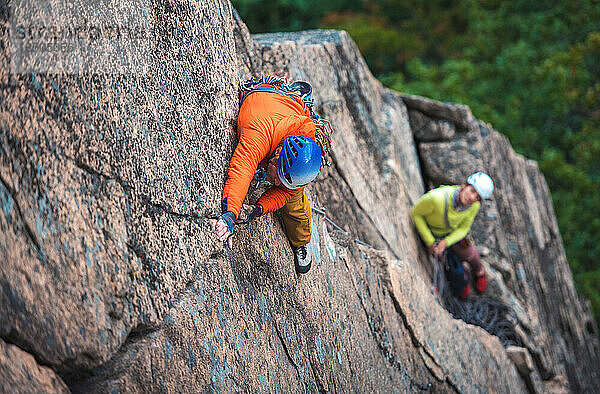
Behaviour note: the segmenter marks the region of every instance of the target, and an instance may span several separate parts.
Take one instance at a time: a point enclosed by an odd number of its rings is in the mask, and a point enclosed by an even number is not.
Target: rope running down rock
[[[322,215],[323,215],[324,219],[331,224],[339,231],[347,235],[349,234],[349,232],[345,230],[328,217],[327,214],[326,209],[322,210],[312,206],[312,210]],[[375,249],[372,245],[369,244],[358,239],[354,239],[354,243],[355,242],[361,245]]]

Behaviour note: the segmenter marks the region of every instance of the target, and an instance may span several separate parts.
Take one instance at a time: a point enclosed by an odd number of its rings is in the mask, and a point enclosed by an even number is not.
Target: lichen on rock
[[[522,392],[532,387],[510,360],[498,339],[480,328],[453,318],[430,293],[432,268],[409,217],[410,207],[427,188],[439,182],[459,182],[474,168],[487,170],[497,183],[497,193],[476,218],[475,241],[489,248],[486,265],[499,273],[489,295],[516,311],[520,336],[545,387],[567,386],[576,391],[593,389],[598,359],[597,332],[588,330],[589,309],[577,298],[562,246],[547,187],[535,164],[515,154],[505,138],[472,116],[469,108],[388,91],[371,75],[355,44],[345,32],[328,31],[251,35],[227,0],[147,2],[154,44],[148,73],[13,72],[6,29],[0,29],[0,256],[0,330],[2,352],[0,376],[11,376],[10,384],[35,385],[43,391],[105,392],[210,391],[358,391]],[[234,148],[238,79],[271,73],[312,83],[318,112],[334,124],[333,161],[307,189],[313,205],[324,209],[344,232],[328,226],[319,213],[313,215],[320,259],[307,275],[294,274],[293,254],[276,213],[237,229],[233,249],[218,243],[212,233],[229,162]],[[1,13],[3,27],[9,25],[9,13]]]

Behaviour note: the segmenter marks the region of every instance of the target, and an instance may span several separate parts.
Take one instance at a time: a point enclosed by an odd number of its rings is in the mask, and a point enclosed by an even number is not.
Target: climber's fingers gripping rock
[[[220,217],[216,224],[215,229],[215,233],[219,241],[223,241],[227,240],[230,247],[232,246],[232,237],[236,219],[234,214],[230,212],[226,212]]]

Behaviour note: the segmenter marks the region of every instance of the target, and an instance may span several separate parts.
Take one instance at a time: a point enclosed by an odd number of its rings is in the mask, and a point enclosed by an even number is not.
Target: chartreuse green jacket
[[[462,186],[441,186],[426,193],[417,201],[411,211],[411,216],[423,240],[428,247],[432,245],[436,239],[445,239],[448,247],[462,240],[468,233],[480,207],[480,202],[473,203],[470,207],[463,211],[458,211],[454,209],[453,202],[453,196],[456,190]],[[445,218],[445,202],[447,203],[448,228]]]

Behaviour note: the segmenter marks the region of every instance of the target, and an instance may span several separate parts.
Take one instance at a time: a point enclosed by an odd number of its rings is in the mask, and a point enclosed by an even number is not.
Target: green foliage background
[[[315,28],[345,29],[356,42],[374,74],[388,87],[404,92],[469,105],[476,117],[490,123],[509,138],[516,151],[538,161],[549,185],[566,251],[578,290],[590,300],[596,320],[600,320],[600,0],[560,1],[534,0],[429,0],[334,0],[327,2],[312,0],[233,0],[234,5],[252,32],[290,31]]]

